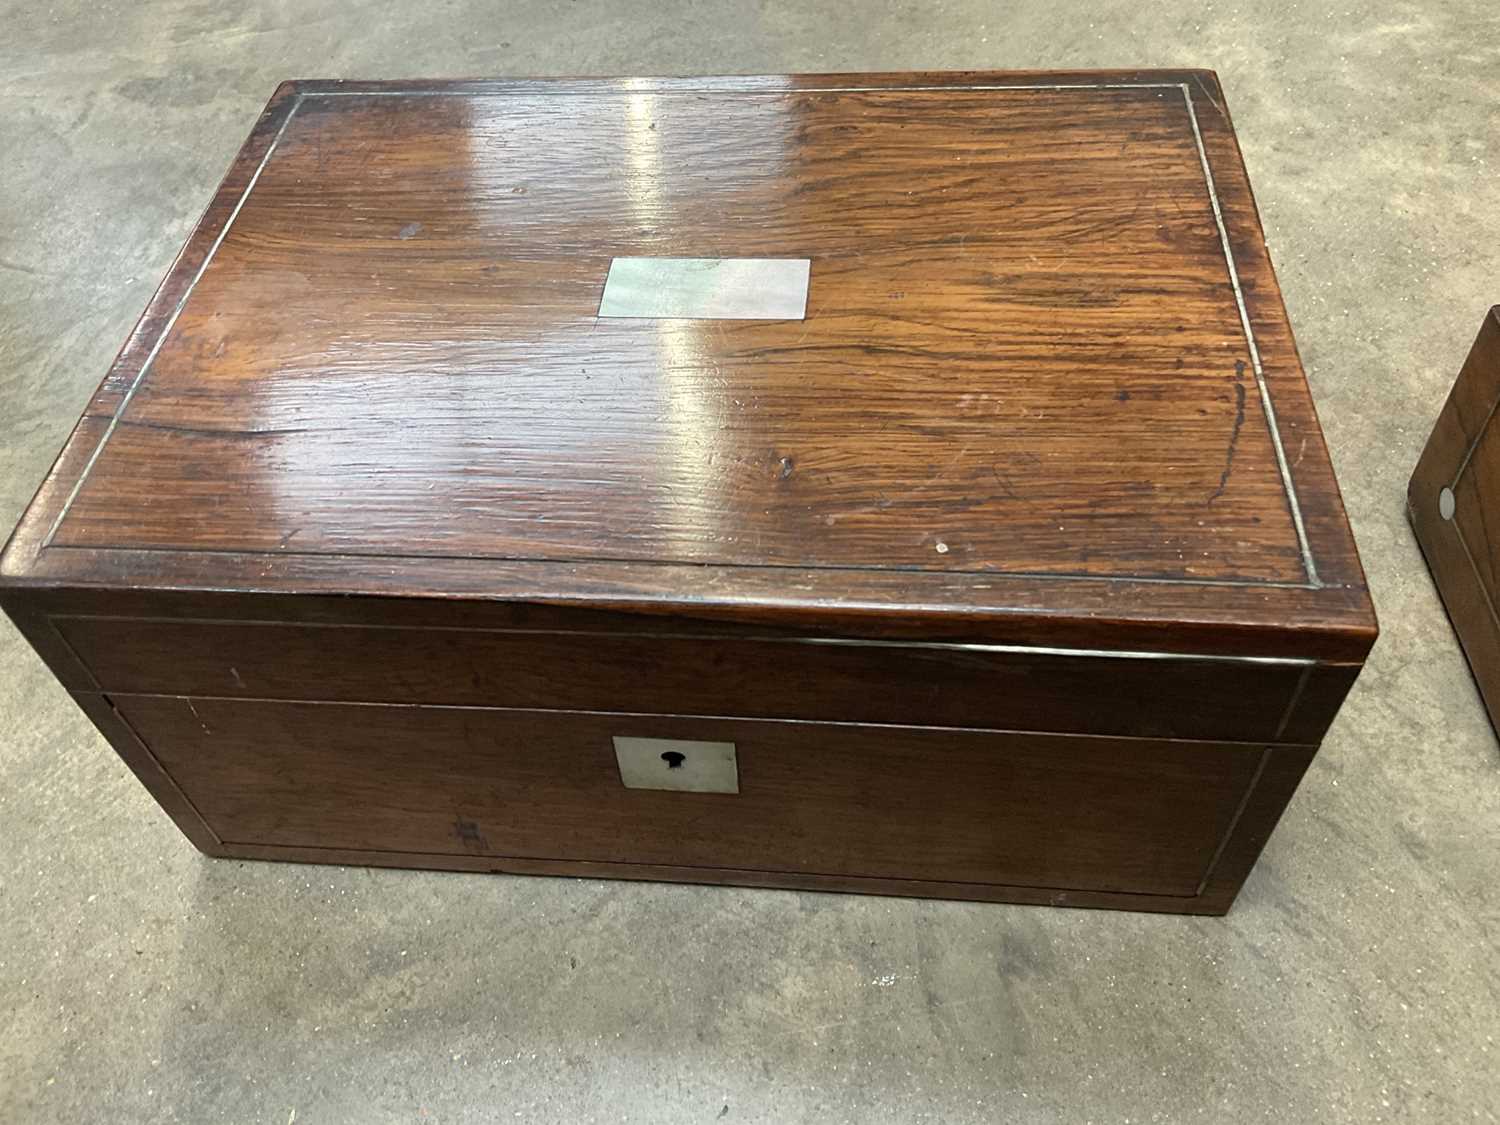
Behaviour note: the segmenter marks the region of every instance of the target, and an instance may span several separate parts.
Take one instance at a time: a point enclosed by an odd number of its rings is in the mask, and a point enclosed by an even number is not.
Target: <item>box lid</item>
[[[403,83],[294,82],[281,86],[33,504],[4,559],[7,582],[578,601],[842,629],[1094,640],[1152,648],[1195,630],[1198,646],[1363,654],[1375,627],[1358,562],[1219,88],[1206,71]],[[599,316],[610,265],[620,258],[806,260],[805,315],[778,304],[676,315]]]

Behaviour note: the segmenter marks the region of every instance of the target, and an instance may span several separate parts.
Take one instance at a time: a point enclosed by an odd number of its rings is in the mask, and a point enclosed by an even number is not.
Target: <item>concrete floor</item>
[[[1500,1113],[1500,754],[1403,515],[1403,484],[1488,303],[1500,301],[1500,18],[1491,0],[1325,7],[1289,2],[1161,4],[749,2],[410,3],[2,0],[0,29],[0,522],[13,522],[276,82],[284,77],[678,73],[981,67],[1214,66],[1223,78],[1386,631],[1372,661],[1231,917],[1221,920],[563,880],[460,876],[206,861],[181,838],[7,625],[0,645],[0,1120],[245,1122],[678,1121],[1494,1121]]]

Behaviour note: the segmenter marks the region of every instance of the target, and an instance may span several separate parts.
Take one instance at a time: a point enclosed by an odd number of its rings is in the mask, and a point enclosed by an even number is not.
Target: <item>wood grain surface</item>
[[[547,596],[642,607],[679,588],[703,615],[773,600],[809,606],[837,587],[845,604],[912,602],[943,612],[1098,614],[1161,624],[1185,619],[1334,633],[1343,656],[1357,656],[1373,637],[1373,619],[1217,86],[1203,71],[1072,75],[827,76],[790,79],[554,81],[423,85],[298,83],[280,89],[183,257],[102,388],[4,561],[12,581],[192,586],[252,580],[257,588],[365,590]],[[595,314],[610,259],[618,255],[810,257],[813,273],[806,321],[600,320]]]
[[[625,711],[957,726],[1161,737],[1307,742],[1322,735],[1315,713],[1299,706],[1312,663],[1114,656],[1079,652],[793,638],[590,631],[554,632],[299,625],[57,616],[51,623],[106,692]]]
[[[461,708],[362,706],[112,695],[111,701],[227,848],[237,843],[713,867],[751,866],[777,871],[1192,896],[1196,894],[1256,777],[1266,751],[1256,745],[1100,739],[903,728]],[[732,741],[737,749],[740,791],[735,795],[622,789],[610,737],[615,735]]]
[[[1204,70],[382,83],[292,82],[279,88],[0,557],[0,604],[188,839],[210,855],[684,880],[1208,913],[1228,910],[1376,639],[1376,622],[1218,82]],[[599,319],[599,296],[613,258],[808,258],[807,316],[800,320]],[[740,747],[738,795],[626,791],[614,769],[612,735],[733,741]]]
[[[1494,422],[1500,399],[1500,308],[1490,309],[1441,413],[1411,479],[1408,492],[1408,509],[1416,534],[1494,724],[1500,728],[1500,622],[1495,609],[1500,591],[1500,429]],[[1443,515],[1440,498],[1446,488],[1454,499],[1450,518]]]

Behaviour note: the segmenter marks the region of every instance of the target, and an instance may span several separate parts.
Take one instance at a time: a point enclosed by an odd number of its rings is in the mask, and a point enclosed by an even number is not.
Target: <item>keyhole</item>
[[[669,751],[661,754],[661,759],[668,764],[669,769],[676,769],[681,767],[685,759],[685,755],[679,752],[673,751]]]

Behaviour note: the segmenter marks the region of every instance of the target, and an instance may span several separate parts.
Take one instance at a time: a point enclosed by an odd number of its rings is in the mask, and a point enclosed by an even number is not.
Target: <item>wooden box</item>
[[[1500,536],[1496,529],[1500,514],[1500,428],[1494,424],[1500,401],[1500,306],[1490,309],[1412,476],[1408,491],[1408,509],[1413,528],[1476,680],[1493,725],[1500,726],[1500,627],[1495,608],[1500,592]]]
[[[1204,913],[1227,911],[1363,662],[1377,627],[1221,93],[1212,73],[1188,71],[410,83],[295,82],[281,86],[25,515],[3,558],[3,605],[111,743],[197,847],[216,856],[643,878]]]

